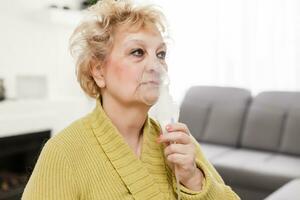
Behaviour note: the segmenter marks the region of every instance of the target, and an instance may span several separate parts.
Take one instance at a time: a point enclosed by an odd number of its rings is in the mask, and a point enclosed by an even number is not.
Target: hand
[[[195,160],[196,154],[196,148],[190,136],[190,133],[186,125],[182,123],[175,123],[166,125],[166,129],[169,134],[161,135],[157,140],[158,143],[164,143],[165,148],[164,151],[165,156],[167,159],[167,163],[174,172],[174,165],[176,165],[176,172],[178,176],[180,182],[186,187],[192,190],[196,191],[200,191],[202,188],[203,174],[201,170],[197,168]]]

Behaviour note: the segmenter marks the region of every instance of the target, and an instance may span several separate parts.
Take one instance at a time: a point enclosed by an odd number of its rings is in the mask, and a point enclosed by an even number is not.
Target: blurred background
[[[76,119],[89,112],[94,106],[94,102],[82,92],[76,80],[74,62],[68,50],[68,44],[70,35],[83,16],[83,10],[87,5],[88,1],[78,0],[14,0],[0,2],[0,22],[1,26],[0,37],[0,152],[0,199],[16,199],[26,181],[26,173],[30,172],[37,156],[43,143],[50,137]],[[171,80],[171,92],[176,102],[181,103],[187,90],[192,86],[198,85],[207,86],[237,87],[247,89],[254,95],[266,90],[279,91],[300,91],[300,0],[187,0],[183,1],[153,0],[135,0],[139,3],[152,3],[160,6],[167,18],[169,27],[168,50],[167,58]]]

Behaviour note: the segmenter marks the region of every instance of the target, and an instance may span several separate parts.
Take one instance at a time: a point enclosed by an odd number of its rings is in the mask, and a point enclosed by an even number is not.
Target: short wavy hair
[[[125,25],[131,28],[140,29],[150,25],[155,25],[162,34],[162,35],[166,35],[166,22],[165,17],[158,7],[151,5],[134,5],[131,1],[123,0],[118,1],[112,0],[104,0],[96,2],[96,4],[88,8],[89,18],[87,18],[80,23],[74,31],[70,39],[70,49],[71,55],[75,58],[76,66],[76,73],[77,79],[85,93],[91,97],[96,98],[100,96],[101,92],[94,79],[91,72],[92,67],[101,67],[111,50],[114,39],[114,34],[118,27]]]

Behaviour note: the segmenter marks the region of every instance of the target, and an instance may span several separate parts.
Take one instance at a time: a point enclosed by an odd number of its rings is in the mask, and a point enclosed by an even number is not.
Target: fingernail
[[[166,127],[167,131],[170,131],[171,129],[171,128],[168,124]]]

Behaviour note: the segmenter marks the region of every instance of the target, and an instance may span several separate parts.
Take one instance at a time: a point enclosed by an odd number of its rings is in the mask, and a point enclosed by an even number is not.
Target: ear
[[[93,62],[89,63],[91,64],[91,72],[92,76],[99,88],[104,88],[106,86],[105,81],[104,72],[103,67],[99,64],[97,64]]]

